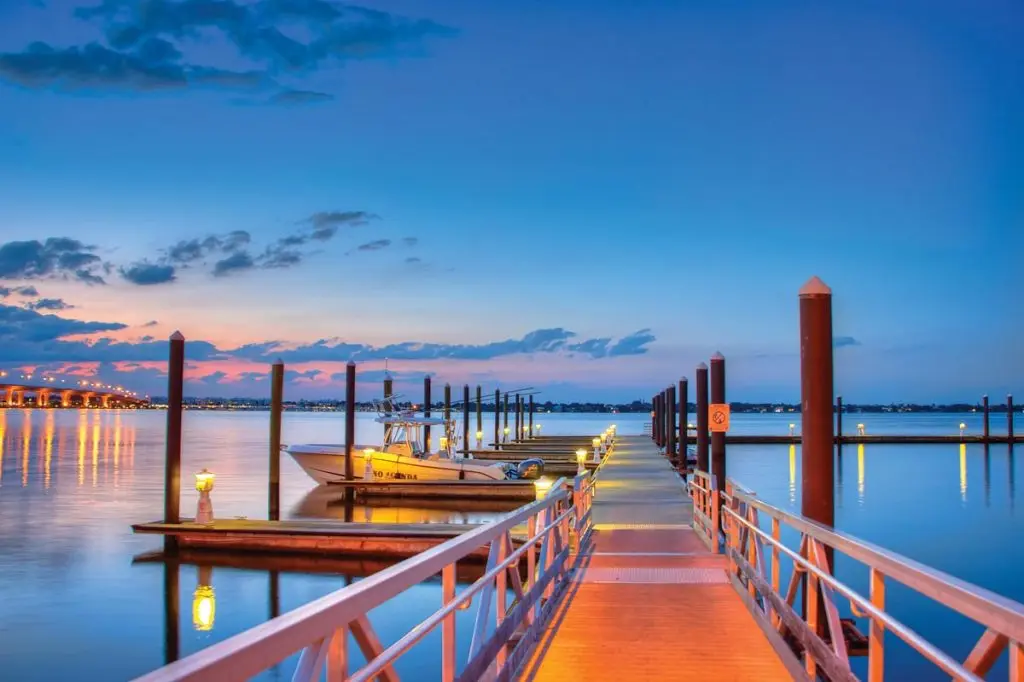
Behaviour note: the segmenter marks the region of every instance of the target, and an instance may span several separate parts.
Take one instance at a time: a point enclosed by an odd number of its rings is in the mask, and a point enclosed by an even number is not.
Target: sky
[[[797,402],[800,394],[798,289],[814,275],[832,287],[836,391],[848,402],[967,401],[1024,390],[1024,315],[1019,274],[1024,242],[1024,6],[1014,0],[926,0],[835,2],[437,0],[343,4],[320,0],[0,0],[0,370],[92,378],[153,395],[165,393],[167,338],[177,329],[187,337],[188,395],[266,397],[268,365],[279,357],[288,367],[286,398],[341,397],[345,362],[359,363],[360,397],[378,396],[385,362],[400,390],[418,396],[422,378],[494,388],[538,387],[549,400],[625,401],[648,398],[719,351],[726,355],[728,399]]]

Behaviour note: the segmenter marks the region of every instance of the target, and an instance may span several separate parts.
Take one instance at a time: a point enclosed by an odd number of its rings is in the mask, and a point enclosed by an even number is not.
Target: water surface
[[[320,574],[216,567],[204,573],[189,565],[166,572],[163,563],[133,563],[133,558],[160,549],[159,538],[132,535],[129,524],[161,517],[165,413],[153,411],[53,410],[0,410],[0,589],[0,679],[40,681],[86,676],[91,680],[126,680],[162,665],[168,657],[184,656],[370,574],[383,564],[361,560],[327,563]],[[1022,601],[1024,589],[1012,570],[1024,560],[1021,519],[1016,504],[1017,471],[1007,446],[952,446],[844,446],[837,471],[836,523],[839,528]],[[268,413],[186,411],[183,470],[186,475],[206,467],[218,474],[213,499],[217,516],[265,518],[268,456]],[[772,504],[799,511],[800,450],[786,446],[735,446],[728,448],[728,472]],[[972,627],[893,588],[889,598],[899,616],[950,651],[967,653]],[[868,433],[957,433],[963,421],[970,432],[980,432],[980,415],[846,414],[844,432],[863,422]],[[438,607],[440,586],[429,581],[370,615],[384,642],[391,642]],[[282,459],[282,515],[344,518],[344,507],[313,491],[314,484],[285,454]],[[478,505],[453,510],[394,504],[350,511],[356,520],[478,522],[501,513]],[[560,415],[538,415],[543,434],[597,433],[614,421],[622,434],[641,434],[647,415]],[[283,428],[284,442],[341,442],[345,428],[341,413],[286,413]],[[433,679],[439,659],[437,633],[418,646],[398,669],[405,679]],[[799,414],[738,415],[731,422],[736,433],[788,433],[790,422],[799,433]],[[889,671],[922,679],[941,679],[935,670],[892,644]],[[358,415],[358,441],[378,442],[382,433],[369,414]],[[839,562],[838,573],[866,590],[866,572]],[[191,515],[197,497],[187,477],[183,482],[182,511]],[[208,601],[194,596],[197,586],[209,584],[215,593],[211,627]],[[168,595],[178,608],[178,627],[165,628]],[[267,673],[265,679],[290,679],[290,665]],[[459,614],[459,632],[465,634],[471,624],[472,610]],[[1005,432],[1005,415],[993,415],[992,433]],[[493,432],[493,415],[484,415],[484,433]],[[177,599],[165,589],[177,579]]]

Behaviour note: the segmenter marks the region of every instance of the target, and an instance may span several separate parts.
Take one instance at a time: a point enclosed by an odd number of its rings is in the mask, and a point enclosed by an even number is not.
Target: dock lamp
[[[201,472],[195,474],[196,483],[195,487],[199,494],[195,522],[199,524],[208,525],[212,524],[214,520],[212,502],[210,497],[210,493],[214,487],[215,475],[204,468]]]
[[[607,448],[606,444],[607,438],[607,432],[600,433],[600,442],[602,453],[603,454],[607,452]]]
[[[585,462],[587,451],[583,448],[576,450],[576,458],[578,466],[578,475],[582,475],[585,471]]]
[[[862,422],[857,425],[858,434],[862,436],[866,435],[865,434],[865,426]]]
[[[593,451],[593,462],[599,462],[601,453],[600,448],[601,443],[600,439],[595,437],[592,441]]]
[[[790,436],[794,436],[795,430],[795,424],[790,422],[789,427],[789,434]]]
[[[510,428],[506,426],[503,430],[504,438],[504,442],[507,442],[510,431]]]
[[[524,438],[524,439],[528,437],[529,435],[529,426],[527,425],[523,425],[522,430]]]
[[[482,448],[483,432],[478,430],[476,433],[476,438],[477,448]]]
[[[960,437],[963,438],[966,427],[965,423],[961,422],[959,426],[960,432]]]
[[[370,481],[374,480],[373,459],[374,450],[371,448],[367,448],[363,450],[364,460],[364,481]]]
[[[535,436],[539,433],[541,426],[539,423],[534,425]]]

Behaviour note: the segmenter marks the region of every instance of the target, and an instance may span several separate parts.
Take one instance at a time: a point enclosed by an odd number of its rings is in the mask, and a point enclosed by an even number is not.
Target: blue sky
[[[194,341],[191,393],[262,396],[267,359],[296,347],[291,396],[339,395],[338,364],[355,357],[368,373],[381,368],[383,353],[408,382],[432,372],[442,381],[545,386],[553,399],[647,397],[719,349],[726,355],[733,399],[798,399],[797,289],[816,274],[835,290],[835,334],[854,340],[836,350],[836,385],[848,400],[968,400],[1022,388],[1024,363],[1016,345],[1024,325],[1018,271],[1024,239],[1024,12],[1015,2],[768,2],[753,8],[738,2],[383,2],[352,6],[316,0],[107,0],[95,3],[0,0],[0,295],[0,366],[83,374],[159,393],[161,340],[178,328]]]

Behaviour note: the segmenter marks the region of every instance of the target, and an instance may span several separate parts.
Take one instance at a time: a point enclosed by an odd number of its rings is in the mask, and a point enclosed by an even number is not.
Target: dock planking
[[[852,444],[948,444],[1007,444],[1011,442],[1007,435],[990,435],[987,439],[979,435],[935,435],[867,434],[865,435],[850,435],[836,436],[832,439],[837,445]],[[787,435],[726,434],[725,443],[738,445],[747,444],[791,444],[800,445],[803,438],[799,435]],[[1015,434],[1013,443],[1024,443],[1024,437]],[[696,437],[687,436],[687,445],[696,445]]]
[[[142,534],[157,534],[176,537],[180,549],[313,555],[322,556],[360,556],[390,558],[407,558],[477,528],[480,524],[407,524],[363,523],[305,520],[274,521],[246,519],[223,519],[207,525],[185,520],[179,523],[154,522],[132,525],[133,531]],[[513,542],[521,543],[525,535],[525,528],[513,532]],[[487,547],[481,547],[472,559],[486,560]]]
[[[683,484],[654,444],[644,437],[619,438],[614,454],[603,465],[592,510],[595,525],[593,544],[581,559],[572,585],[550,621],[520,679],[559,682],[566,679],[665,680],[791,680],[793,675],[746,607],[727,576],[727,559],[709,552],[692,530],[692,509]]]

